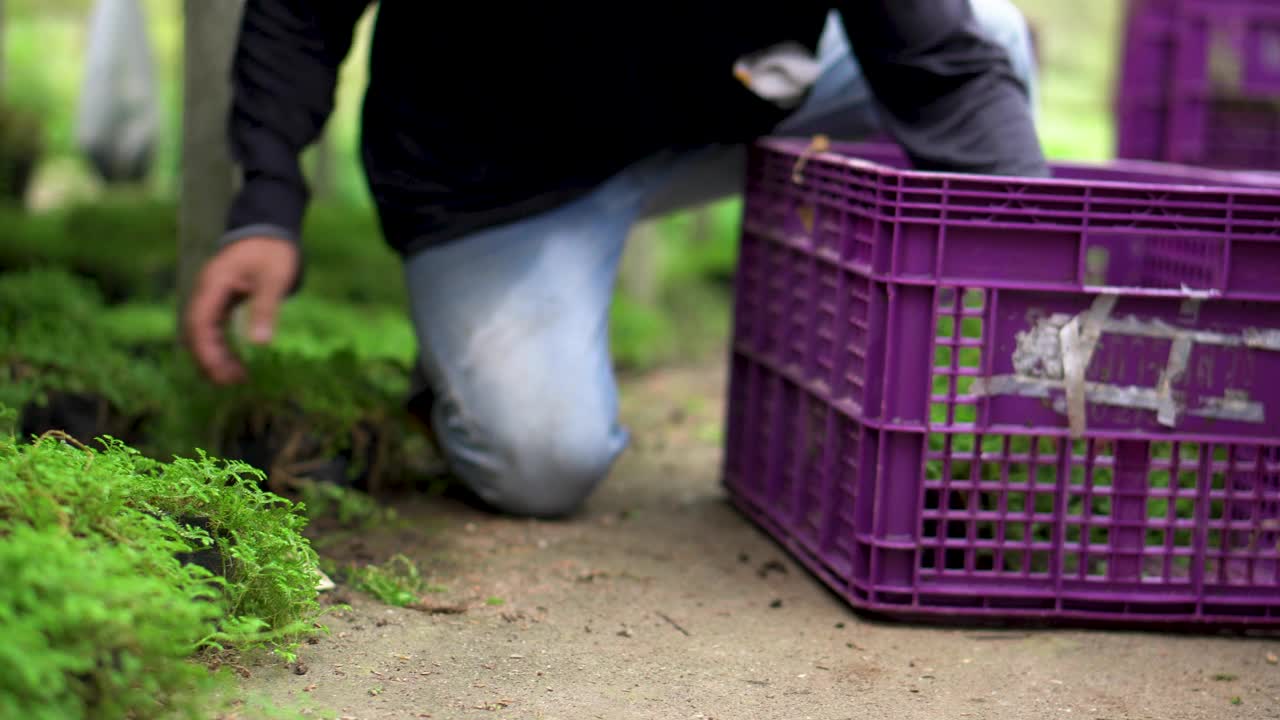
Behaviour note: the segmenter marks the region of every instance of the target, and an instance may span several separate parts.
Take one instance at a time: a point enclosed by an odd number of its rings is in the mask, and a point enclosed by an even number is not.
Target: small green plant
[[[372,565],[359,568],[352,573],[352,581],[355,588],[371,595],[386,604],[401,607],[409,605],[417,601],[423,587],[420,571],[411,559],[398,553],[382,565]]]
[[[496,596],[491,596],[486,599],[486,605],[491,606],[501,606],[505,604],[504,599]]]

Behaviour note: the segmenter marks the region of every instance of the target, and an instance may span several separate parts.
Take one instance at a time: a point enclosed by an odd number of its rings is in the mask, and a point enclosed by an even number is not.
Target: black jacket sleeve
[[[874,2],[854,0],[839,7],[853,51],[876,98],[887,130],[903,147],[918,169],[1046,177],[1048,170],[1035,129],[1026,91],[1015,75],[1005,50],[983,36],[967,0],[897,0]]]
[[[298,156],[317,139],[332,112],[339,69],[350,49],[355,27],[371,0],[246,0],[232,66],[233,91],[229,119],[230,148],[242,180],[230,206],[224,243],[252,234],[270,233],[298,241],[309,194]]]

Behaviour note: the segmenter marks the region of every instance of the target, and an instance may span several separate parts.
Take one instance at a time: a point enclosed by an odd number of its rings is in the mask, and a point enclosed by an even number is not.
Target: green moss
[[[298,298],[282,311],[278,341],[269,347],[239,346],[250,372],[249,382],[225,389],[206,381],[172,337],[175,324],[170,305],[131,302],[107,307],[92,282],[57,270],[34,270],[0,276],[0,401],[16,408],[38,406],[65,392],[102,401],[106,420],[100,432],[121,436],[127,430],[138,447],[155,457],[193,457],[199,447],[218,456],[244,458],[262,469],[300,477],[299,463],[315,463],[340,454],[354,477],[364,472],[371,487],[396,466],[405,427],[400,407],[408,388],[408,367],[414,354],[413,334],[403,317],[385,309],[353,307],[311,298]]]
[[[101,535],[77,535],[55,526],[12,526],[5,531],[0,549],[0,623],[0,667],[0,717],[36,720],[72,720],[80,718],[203,718],[203,698],[215,678],[205,668],[188,661],[205,631],[216,619],[217,606],[206,600],[215,593],[192,571],[183,571],[174,559],[161,556],[162,546],[105,542]],[[160,561],[167,563],[161,573],[153,566]]]
[[[44,437],[31,444],[7,443],[0,451],[0,535],[21,527],[58,532],[126,548],[135,553],[139,571],[160,578],[173,587],[216,591],[221,616],[216,626],[193,629],[198,639],[214,645],[228,642],[243,647],[269,647],[286,652],[299,636],[310,632],[319,609],[316,599],[316,555],[302,534],[306,521],[295,504],[258,488],[259,473],[243,463],[218,461],[204,456],[164,463],[146,457],[119,442],[106,442],[101,450],[74,447],[54,437]],[[178,564],[179,555],[192,562]]]
[[[103,322],[102,297],[90,282],[59,271],[38,270],[0,275],[0,402],[19,409],[31,402],[45,403],[53,392],[86,393],[103,398],[115,414],[137,417],[157,412],[167,400],[168,380],[162,359],[153,351],[125,346],[117,337],[112,324]]]
[[[125,300],[170,301],[173,295],[178,243],[178,209],[175,203],[163,200],[109,196],[101,201],[33,214],[14,208],[0,208],[0,228],[4,228],[0,249],[0,269],[11,271],[57,268],[90,280],[109,301],[117,302]],[[406,298],[400,262],[384,241],[370,209],[340,205],[315,205],[309,210],[303,226],[305,260],[302,293],[329,301],[405,308]]]
[[[338,204],[314,204],[308,210],[303,227],[305,265],[302,292],[327,300],[365,305],[384,305],[399,309],[407,308],[407,299],[401,262],[384,240],[372,208]]]
[[[177,221],[176,210],[171,204],[153,201],[111,200],[99,204],[76,206],[33,215],[16,209],[0,211],[0,227],[4,227],[4,242],[0,242],[0,267],[10,271],[56,268],[91,280],[99,292],[113,300],[128,298],[154,300],[162,298],[172,291],[177,248],[176,235]]]
[[[340,466],[344,477],[330,478],[342,484],[356,481],[364,473],[366,486],[375,487],[397,467],[405,425],[398,405],[407,389],[407,372],[400,366],[364,361],[348,350],[326,357],[309,357],[272,348],[242,348],[242,354],[250,375],[247,382],[225,388],[208,384],[186,358],[174,362],[173,387],[180,393],[181,407],[172,407],[149,426],[153,445],[162,456],[189,454],[192,448],[213,448],[218,455],[244,458],[270,473],[271,488],[282,492],[326,462],[331,469]]]
[[[326,357],[341,351],[349,351],[361,359],[393,361],[407,367],[414,361],[417,353],[416,339],[406,311],[401,308],[381,305],[355,305],[320,297],[309,290],[283,303],[279,314],[277,330],[272,346],[282,351],[308,357]]]

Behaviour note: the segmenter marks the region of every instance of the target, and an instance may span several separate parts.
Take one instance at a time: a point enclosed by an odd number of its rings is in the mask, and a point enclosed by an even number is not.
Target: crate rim
[[[924,179],[961,180],[968,182],[1006,183],[1014,182],[1031,186],[1079,188],[1083,190],[1102,188],[1151,192],[1155,187],[1159,190],[1219,195],[1226,194],[1262,197],[1280,200],[1280,174],[1257,170],[1223,170],[1184,164],[1147,160],[1118,158],[1099,162],[1052,159],[1048,161],[1051,168],[1099,169],[1169,176],[1169,183],[1116,180],[1050,178],[895,167],[872,159],[830,150],[814,151],[808,138],[775,136],[760,139],[755,144],[757,148],[802,156],[809,159],[875,173],[880,176]],[[854,151],[860,148],[901,151],[897,144],[880,142],[839,142],[838,146]],[[1189,181],[1197,177],[1216,180],[1216,184],[1200,184]]]

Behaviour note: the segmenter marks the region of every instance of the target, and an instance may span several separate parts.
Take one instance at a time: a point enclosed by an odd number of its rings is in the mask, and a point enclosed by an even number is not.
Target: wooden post
[[[214,253],[217,240],[223,231],[226,217],[236,184],[227,138],[227,116],[231,98],[230,65],[238,32],[243,0],[184,0],[184,56],[182,170],[179,222],[178,271],[177,285],[180,319],[202,264]]]

